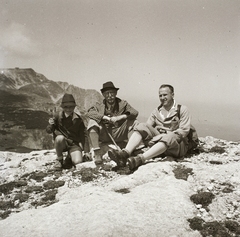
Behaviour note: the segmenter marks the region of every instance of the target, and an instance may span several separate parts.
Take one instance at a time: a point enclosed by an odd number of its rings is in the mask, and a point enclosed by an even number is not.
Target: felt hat
[[[109,81],[103,84],[103,88],[101,90],[102,93],[106,91],[107,90],[111,89],[115,89],[116,91],[120,89],[118,88],[116,88],[113,83],[114,82]]]
[[[75,99],[74,98],[72,94],[66,94],[68,93],[64,94],[64,97],[63,95],[61,106],[62,106],[67,103],[69,104],[76,105]]]

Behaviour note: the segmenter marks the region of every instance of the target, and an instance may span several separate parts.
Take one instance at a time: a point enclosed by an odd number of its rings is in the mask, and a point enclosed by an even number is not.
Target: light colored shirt
[[[167,118],[171,113],[171,111],[175,111],[176,109],[176,104],[175,99],[172,107],[169,111],[167,110],[162,106],[159,111],[159,114],[162,119],[163,120]]]

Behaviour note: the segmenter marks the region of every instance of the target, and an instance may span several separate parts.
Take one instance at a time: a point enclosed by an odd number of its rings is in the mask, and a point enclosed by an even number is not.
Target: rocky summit
[[[56,157],[54,150],[33,151],[29,153],[0,152],[0,236],[10,237],[17,236],[40,236],[49,237],[82,236],[87,237],[100,236],[125,236],[130,237],[134,236],[145,237],[157,236],[161,237],[212,236],[220,237],[233,236],[240,236],[240,143],[222,140],[211,137],[200,138],[201,144],[198,153],[190,154],[186,157],[177,161],[170,157],[154,159],[131,173],[127,168],[121,169],[116,169],[116,164],[105,155],[105,165],[96,167],[93,161],[84,162],[71,169],[59,170],[54,169],[53,165]]]

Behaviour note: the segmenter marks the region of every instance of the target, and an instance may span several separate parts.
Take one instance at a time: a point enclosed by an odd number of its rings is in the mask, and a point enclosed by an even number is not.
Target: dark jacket
[[[64,112],[60,112],[54,115],[55,124],[53,125],[48,125],[46,129],[47,133],[53,133],[54,140],[57,135],[64,135],[64,137],[68,139],[73,141],[74,144],[78,145],[78,143],[82,143],[83,147],[84,146],[85,140],[85,127],[82,119],[79,115],[74,112],[73,111],[73,116],[71,117],[66,118]]]
[[[116,102],[113,114],[111,115],[113,116],[117,116],[125,114],[127,115],[127,119],[130,120],[134,120],[136,119],[138,115],[138,111],[133,108],[127,101],[116,98]],[[95,106],[91,107],[88,111],[88,112],[87,116],[91,119],[95,120],[98,123],[100,123],[104,115],[106,115],[105,112],[106,106],[105,101],[104,99],[102,103],[97,102]]]

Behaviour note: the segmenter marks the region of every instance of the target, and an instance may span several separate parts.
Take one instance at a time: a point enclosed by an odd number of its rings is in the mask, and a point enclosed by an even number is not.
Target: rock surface
[[[54,170],[53,166],[55,158],[54,150],[36,151],[29,153],[0,152],[0,236],[45,236],[49,237],[82,236],[143,236],[183,237],[188,236],[240,236],[240,144],[217,139],[211,137],[201,138],[201,150],[199,154],[193,154],[183,159],[175,161],[169,157],[162,160],[157,158],[140,167],[134,172],[124,169],[115,171],[111,161],[108,165],[108,171],[102,167],[96,167],[93,162],[87,162],[77,165],[76,169],[62,170]]]

